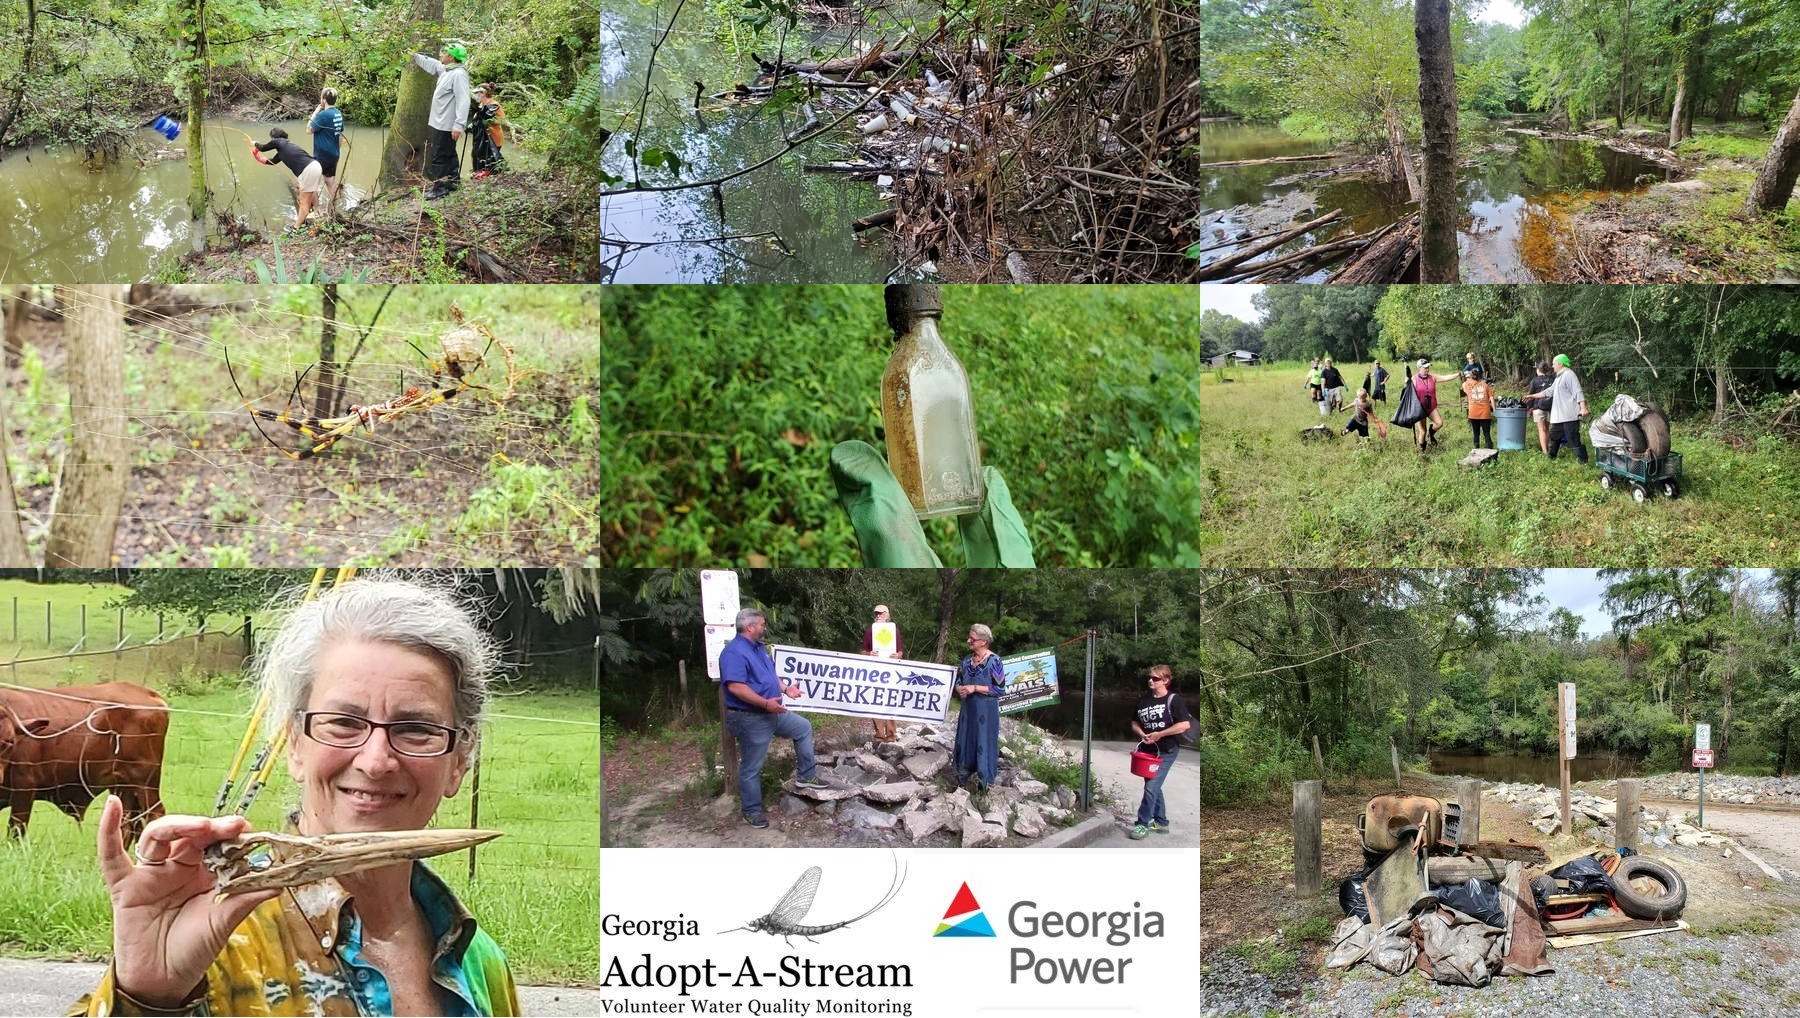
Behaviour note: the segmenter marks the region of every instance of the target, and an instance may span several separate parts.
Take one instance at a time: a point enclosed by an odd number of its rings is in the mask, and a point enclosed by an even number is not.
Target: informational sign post
[[[1561,734],[1560,770],[1561,818],[1562,830],[1565,836],[1572,834],[1571,815],[1571,761],[1576,757],[1576,690],[1575,683],[1559,683],[1559,730]]]
[[[899,657],[898,631],[895,622],[874,622],[871,627],[871,650],[874,657],[893,659]]]
[[[1692,764],[1698,770],[1697,817],[1697,826],[1704,829],[1704,814],[1705,792],[1704,785],[1706,769],[1715,766],[1714,752],[1710,745],[1710,724],[1697,722]]]
[[[735,634],[735,620],[740,607],[738,578],[734,570],[700,570],[700,580],[708,676],[715,681],[720,680],[719,659],[723,649]]]
[[[1003,658],[1005,681],[1005,687],[999,702],[1000,712],[1004,715],[1060,702],[1057,666],[1054,649],[1045,649],[1016,655],[1008,655]]]

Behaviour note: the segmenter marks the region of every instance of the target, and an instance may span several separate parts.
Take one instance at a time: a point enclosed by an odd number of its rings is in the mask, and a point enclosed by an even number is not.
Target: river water
[[[1462,274],[1465,282],[1553,282],[1563,199],[1595,193],[1628,192],[1669,177],[1668,171],[1640,157],[1584,141],[1552,140],[1504,132],[1504,124],[1465,124],[1458,139],[1462,160],[1458,233]],[[1409,215],[1415,208],[1406,202],[1404,193],[1365,176],[1280,182],[1284,178],[1330,164],[1301,162],[1217,168],[1200,180],[1205,208],[1214,211],[1263,202],[1301,191],[1315,194],[1318,214],[1341,208],[1345,219],[1298,239],[1280,250],[1297,250],[1349,231],[1366,232]],[[1200,147],[1205,161],[1214,162],[1315,154],[1333,150],[1322,142],[1288,136],[1273,125],[1224,122],[1200,125]],[[1202,256],[1211,259],[1232,253],[1226,248]],[[1321,281],[1326,271],[1304,281]]]
[[[1555,756],[1533,756],[1521,754],[1474,755],[1433,752],[1429,756],[1431,772],[1438,774],[1467,776],[1490,782],[1526,782],[1555,787],[1560,783],[1559,762]],[[1571,780],[1575,782],[1636,776],[1642,763],[1637,758],[1606,752],[1584,752],[1571,761]]]
[[[140,164],[131,152],[94,173],[85,166],[79,149],[48,152],[39,145],[0,158],[0,280],[19,282],[77,282],[140,281],[150,278],[158,261],[190,250],[188,218],[189,168],[185,154],[193,132],[186,130],[172,143],[147,127],[136,136],[144,151],[176,150],[176,157]],[[216,210],[236,215],[273,234],[292,224],[295,209],[289,183],[294,176],[279,165],[262,165],[252,158],[246,133],[262,143],[271,127],[280,126],[303,148],[311,148],[304,121],[263,123],[220,118],[204,127],[209,184]],[[347,126],[339,165],[340,207],[351,206],[375,186],[385,128]]]
[[[889,277],[894,258],[882,230],[873,230],[864,241],[851,232],[851,222],[884,208],[873,183],[834,175],[802,174],[801,165],[849,157],[855,145],[842,135],[815,139],[763,168],[724,184],[718,197],[710,188],[620,195],[601,199],[602,277],[611,282],[793,283],[798,282],[881,282]],[[709,96],[742,82],[754,85],[757,67],[748,55],[734,56],[729,33],[722,38],[703,26],[700,5],[689,2],[656,57],[641,147],[671,150],[682,159],[681,181],[708,179],[752,165],[784,147],[786,134],[797,130],[804,118],[795,110],[780,112],[754,105],[729,108],[703,98],[698,115],[693,108],[696,81]],[[617,132],[633,133],[652,48],[676,5],[624,0],[601,9],[600,30],[603,90],[608,108],[634,111]],[[787,40],[788,59],[843,55],[844,32],[814,31],[805,38]],[[629,179],[632,173],[620,138],[608,146],[603,168]],[[677,179],[658,167],[644,169],[645,185],[674,184]],[[821,107],[820,119],[835,119]]]

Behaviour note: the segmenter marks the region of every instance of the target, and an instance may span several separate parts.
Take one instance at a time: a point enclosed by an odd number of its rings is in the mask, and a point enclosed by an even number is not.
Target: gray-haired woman
[[[955,680],[954,693],[962,702],[955,737],[953,759],[958,784],[965,782],[972,772],[977,776],[983,789],[996,781],[999,755],[999,698],[1005,684],[1002,659],[989,649],[994,636],[987,625],[976,624],[970,627],[967,641],[972,653],[960,663]]]
[[[92,1015],[129,1013],[296,1014],[518,1014],[517,992],[501,950],[436,875],[420,863],[405,861],[282,891],[249,892],[215,899],[215,876],[202,863],[205,848],[248,831],[244,817],[165,816],[146,827],[132,858],[120,838],[121,806],[109,799],[99,824],[98,857],[113,905],[114,957],[98,988],[79,1005]],[[310,836],[351,832],[416,830],[427,826],[444,799],[455,795],[476,751],[490,681],[499,664],[499,649],[456,595],[406,582],[357,580],[295,609],[263,652],[257,668],[274,724],[288,726],[287,768],[300,790],[298,833]]]

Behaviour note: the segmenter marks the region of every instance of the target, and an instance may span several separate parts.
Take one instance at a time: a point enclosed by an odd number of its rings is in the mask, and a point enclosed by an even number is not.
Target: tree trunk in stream
[[[1420,196],[1420,185],[1410,159],[1397,113],[1391,104],[1385,108],[1384,115],[1390,149],[1389,155],[1393,165],[1392,181],[1404,180],[1407,186],[1409,202],[1417,202]]]
[[[208,197],[205,163],[204,128],[209,59],[207,41],[205,0],[178,0],[177,30],[188,46],[188,65],[184,74],[188,112],[188,160],[190,171],[189,211],[190,247],[194,253],[204,252],[207,243],[206,228]]]
[[[1419,92],[1423,122],[1425,176],[1421,208],[1421,280],[1425,283],[1454,283],[1460,281],[1456,230],[1458,102],[1451,46],[1448,0],[1415,0],[1415,30],[1420,66]]]
[[[1622,25],[1622,39],[1618,89],[1615,111],[1615,124],[1618,129],[1623,130],[1625,105],[1626,86],[1630,61],[1630,20],[1631,0],[1626,0],[1621,21]]]

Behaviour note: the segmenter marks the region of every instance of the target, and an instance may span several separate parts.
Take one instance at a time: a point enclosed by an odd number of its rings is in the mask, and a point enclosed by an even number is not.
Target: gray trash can
[[[1529,411],[1522,407],[1496,407],[1494,411],[1495,421],[1495,434],[1497,449],[1503,451],[1521,451],[1526,449],[1526,424]]]

